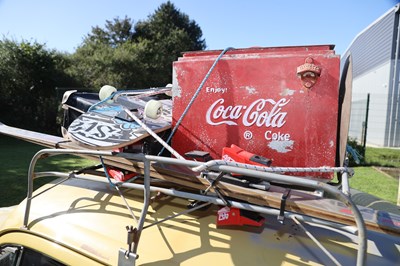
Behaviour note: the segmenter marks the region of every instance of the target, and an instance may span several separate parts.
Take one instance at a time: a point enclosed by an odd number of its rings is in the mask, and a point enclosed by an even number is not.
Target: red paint
[[[265,222],[265,218],[260,216],[256,213],[253,213],[248,211],[246,212],[237,208],[229,207],[223,207],[218,211],[217,216],[217,226],[242,226],[247,225],[251,226],[262,227],[263,226]]]
[[[338,106],[338,90],[340,57],[333,52],[330,45],[297,47],[253,48],[228,51],[219,61],[176,133],[172,141],[173,147],[181,154],[193,150],[208,151],[214,159],[221,158],[223,148],[235,144],[249,152],[273,159],[273,166],[317,167],[322,166],[335,166]],[[187,52],[173,64],[174,74],[174,93],[173,126],[180,117],[199,85],[221,51]],[[299,67],[310,61],[306,58],[312,58],[312,63],[320,72],[312,87],[306,88],[298,74]],[[331,178],[332,174],[323,174],[322,179]]]
[[[124,182],[138,175],[136,174],[138,173],[124,173],[123,171],[113,168],[107,168],[107,172],[109,176],[110,176],[117,181]]]
[[[351,209],[346,209],[344,208],[339,210],[341,211],[339,212],[347,214],[352,215],[352,213]]]

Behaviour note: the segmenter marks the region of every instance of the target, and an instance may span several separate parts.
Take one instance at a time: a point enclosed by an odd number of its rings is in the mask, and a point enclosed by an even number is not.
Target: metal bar
[[[136,241],[137,241],[134,245],[132,251],[135,255],[138,247],[138,243],[144,226],[145,219],[148,211],[148,208],[150,204],[150,161],[148,160],[144,160],[144,187],[143,185],[144,191],[144,199],[143,206],[140,217],[138,221],[137,230],[137,236]]]
[[[222,160],[213,160],[202,164],[197,167],[192,168],[193,171],[199,172],[213,167],[214,166],[223,165],[243,168],[244,169],[255,170],[265,172],[318,172],[322,173],[331,172],[341,172],[348,171],[347,167],[265,167],[253,165],[234,162],[229,162]]]
[[[36,178],[35,167],[39,159],[62,154],[69,154],[73,155],[80,154],[84,155],[111,156],[115,153],[112,152],[102,151],[83,150],[65,149],[61,150],[55,149],[42,149],[35,154],[32,158],[29,166],[28,173],[28,180],[27,195],[26,204],[23,223],[24,228],[28,229],[28,224],[30,211],[33,197],[32,198],[33,192],[33,180]],[[40,176],[39,174],[38,177],[43,177],[43,172]]]
[[[278,221],[283,224],[284,222],[284,215],[285,211],[286,201],[290,196],[291,189],[286,189],[282,196],[281,200],[280,211],[280,212],[277,218]]]
[[[314,241],[319,248],[330,258],[335,265],[341,265],[331,253],[315,238],[302,224],[298,221],[296,217],[292,217],[292,219],[307,235],[310,239]]]
[[[153,186],[150,186],[150,192],[159,192],[171,196],[195,200],[206,202],[222,206],[225,206],[225,203],[220,199],[218,197],[208,196],[175,190],[176,189],[171,189]],[[316,218],[305,215],[298,214],[287,211],[285,213],[285,217],[290,218],[294,217],[305,222],[314,223],[339,229],[354,234],[358,232],[357,228],[353,226],[348,226],[329,221]],[[279,214],[279,210],[274,209],[267,207],[263,207],[256,205],[241,202],[229,201],[235,207],[241,209],[253,211],[264,214],[276,216]],[[108,184],[108,181],[104,179],[100,179],[96,177],[78,175],[74,174],[57,173],[56,176],[62,177],[71,176],[71,178],[100,182]],[[114,184],[118,186],[133,189],[144,190],[144,185],[139,184],[127,183],[115,182]]]
[[[362,143],[362,154],[365,159],[366,145],[367,140],[368,124],[369,113],[370,97],[370,93],[368,93],[367,96],[366,110],[365,119],[365,125],[363,129],[364,131]]]
[[[356,205],[352,202],[351,198],[346,195],[342,192],[322,182],[313,180],[309,180],[297,177],[291,176],[287,176],[274,173],[263,173],[253,170],[246,169],[242,169],[235,167],[221,165],[217,166],[212,166],[210,170],[232,172],[240,174],[248,175],[256,177],[269,181],[288,183],[295,185],[303,186],[322,190],[333,196],[333,197],[342,202],[351,209],[352,213],[353,213],[358,230],[359,246],[357,260],[357,265],[364,265],[365,263],[367,247],[366,230],[365,224],[362,216]]]
[[[261,172],[275,172],[279,173],[284,172],[319,172],[323,173],[332,172],[348,172],[348,167],[263,167],[254,165],[246,164],[231,162],[227,162],[223,160],[215,160],[209,161],[205,163],[204,162],[185,160],[181,160],[174,158],[156,156],[152,155],[134,154],[115,153],[114,156],[121,157],[137,161],[142,161],[144,157],[149,160],[158,162],[163,163],[181,165],[191,167],[194,172],[200,172],[210,168],[212,166],[219,165],[223,165],[235,167],[240,167],[240,169],[246,169],[255,170]]]
[[[161,87],[157,88],[152,88],[141,90],[126,90],[118,91],[114,93],[112,98],[115,102],[120,97],[128,97],[131,99],[138,99],[147,97],[164,93],[172,91],[171,90],[171,88],[165,87]]]
[[[124,201],[125,205],[130,213],[133,219],[136,223],[137,224],[139,223],[133,212],[125,198],[122,192],[117,185],[116,187],[115,185],[115,188],[119,194],[122,200]]]
[[[177,158],[182,160],[186,160],[168,144],[163,140],[151,129],[135,115],[129,110],[127,108],[123,108],[124,111],[138,124],[144,129],[145,129],[147,133],[148,133],[153,137],[165,148],[173,155]]]
[[[332,195],[339,200],[345,203],[352,211],[355,217],[356,224],[358,229],[359,248],[357,254],[357,265],[364,265],[366,260],[367,243],[366,234],[366,229],[364,221],[361,214],[356,206],[349,197],[348,197],[341,192],[334,188],[328,187],[330,186],[320,182],[312,181],[303,183],[316,183],[314,188],[320,188]],[[191,198],[197,200],[203,201],[207,201],[219,205],[225,205],[225,203],[220,199],[208,196],[203,196],[189,193],[185,192],[176,191],[172,191],[171,195],[186,198]],[[275,215],[279,215],[279,210],[272,211],[266,211],[267,208],[245,203],[240,203],[232,201],[228,201],[232,207],[249,210],[261,213],[274,213]],[[158,188],[156,191],[167,192],[165,189]],[[285,212],[285,217],[290,216],[288,212]],[[129,187],[136,184],[125,184]],[[301,184],[304,182],[299,182],[297,183]],[[295,217],[301,217],[296,215]]]
[[[30,163],[28,171],[28,178],[27,197],[25,211],[23,225],[24,228],[28,229],[28,222],[31,205],[33,190],[33,182],[35,174],[34,171],[35,166],[37,161],[41,155],[40,154],[40,150],[39,152],[35,154]]]
[[[342,191],[345,195],[350,196],[350,189],[348,177],[348,173],[347,172],[343,172],[342,177]]]

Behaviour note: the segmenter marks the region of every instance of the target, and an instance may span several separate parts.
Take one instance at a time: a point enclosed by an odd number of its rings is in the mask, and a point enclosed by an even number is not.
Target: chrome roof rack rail
[[[43,149],[35,154],[30,163],[28,175],[28,190],[23,225],[25,229],[29,230],[29,217],[33,196],[33,180],[38,177],[51,175],[66,178],[89,179],[93,181],[104,182],[111,182],[111,181],[104,178],[97,178],[85,176],[73,173],[44,172],[38,173],[35,172],[35,166],[39,159],[45,158],[56,155],[67,154],[78,156],[125,158],[132,161],[143,162],[144,166],[143,173],[144,183],[140,184],[119,182],[112,182],[115,186],[144,190],[144,204],[135,228],[132,227],[128,228],[128,249],[119,249],[119,265],[134,265],[138,255],[136,254],[141,234],[144,228],[144,224],[151,198],[150,191],[158,191],[168,195],[196,200],[212,204],[223,205],[229,204],[234,207],[266,214],[281,215],[299,220],[317,222],[344,229],[343,225],[318,219],[305,215],[274,209],[269,207],[232,200],[225,200],[215,196],[192,193],[165,188],[151,186],[150,182],[151,174],[150,168],[152,162],[156,162],[177,165],[185,166],[196,172],[212,171],[230,173],[237,173],[248,176],[255,177],[267,181],[289,184],[323,191],[344,204],[350,208],[354,217],[357,229],[351,233],[357,233],[358,237],[357,265],[365,265],[367,247],[366,228],[365,223],[361,214],[357,207],[346,192],[319,181],[306,179],[280,174],[280,172],[306,172],[310,171],[315,172],[341,172],[347,174],[349,170],[345,167],[329,168],[330,167],[314,168],[287,168],[261,167],[236,163],[229,163],[219,160],[210,161],[206,163],[150,155],[127,153],[119,153],[108,151],[78,150],[67,149],[63,150],[55,149]]]

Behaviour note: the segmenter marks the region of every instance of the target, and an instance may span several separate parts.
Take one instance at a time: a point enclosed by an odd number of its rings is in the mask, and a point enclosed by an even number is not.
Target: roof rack
[[[119,249],[119,265],[134,265],[137,257],[137,250],[141,234],[144,228],[144,224],[150,202],[150,191],[157,191],[172,196],[205,202],[197,208],[212,204],[224,206],[228,205],[240,209],[277,216],[282,219],[286,217],[292,219],[297,223],[301,221],[318,223],[346,230],[358,236],[357,265],[364,265],[366,257],[367,246],[366,225],[359,210],[346,193],[347,188],[343,191],[320,181],[312,180],[281,174],[281,172],[342,172],[346,181],[349,170],[345,167],[331,168],[327,167],[315,168],[295,168],[261,167],[252,165],[233,163],[217,160],[202,162],[184,160],[150,155],[104,151],[82,150],[67,149],[63,150],[55,149],[42,149],[34,155],[29,166],[28,179],[28,191],[23,224],[25,229],[29,230],[29,216],[33,198],[33,182],[35,178],[46,176],[54,176],[66,178],[84,179],[99,182],[109,182],[119,193],[123,199],[123,193],[118,189],[122,187],[143,190],[144,204],[135,227],[128,227],[128,249]],[[156,163],[184,167],[189,170],[206,177],[210,173],[217,173],[221,176],[226,173],[236,173],[251,177],[258,178],[266,181],[323,191],[332,197],[344,203],[352,212],[357,230],[352,227],[346,227],[341,224],[285,210],[285,203],[288,193],[282,197],[280,210],[273,208],[251,203],[244,203],[243,201],[227,199],[218,194],[214,195],[206,195],[199,193],[180,191],[172,189],[152,186],[150,182],[152,175],[151,169]],[[35,172],[36,164],[40,159],[63,154],[67,154],[94,158],[98,158],[102,161],[115,163],[117,159],[143,163],[143,184],[138,184],[127,182],[118,182],[114,180],[84,175],[74,172],[70,173],[50,172]],[[216,182],[206,181],[211,184],[208,189],[216,190]],[[327,253],[330,258],[337,264],[333,256]],[[128,209],[132,213],[128,204],[126,203]],[[322,249],[327,252],[323,247],[319,244]],[[184,213],[195,210],[191,209]],[[172,217],[168,217],[161,222]]]

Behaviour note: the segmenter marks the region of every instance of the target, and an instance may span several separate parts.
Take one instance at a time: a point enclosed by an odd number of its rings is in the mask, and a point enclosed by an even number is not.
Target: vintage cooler
[[[331,45],[314,46],[232,49],[222,56],[182,121],[172,140],[173,148],[182,154],[194,150],[208,151],[215,160],[221,158],[223,148],[234,144],[250,152],[273,160],[273,166],[317,167],[322,166],[335,166],[337,138],[340,58],[335,53]],[[186,52],[173,65],[173,127],[179,119],[204,78],[221,51],[201,51],[199,52]],[[330,174],[321,177],[331,178]]]

